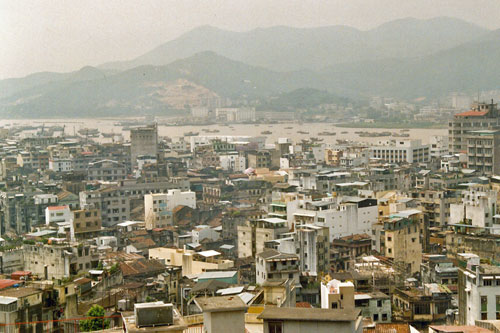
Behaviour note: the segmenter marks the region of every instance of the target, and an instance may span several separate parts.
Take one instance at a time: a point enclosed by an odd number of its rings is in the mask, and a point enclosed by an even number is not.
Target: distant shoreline
[[[336,127],[349,128],[362,128],[385,129],[446,129],[447,127],[437,123],[427,122],[403,123],[389,123],[385,122],[365,123],[361,123],[355,122],[357,123],[349,123],[337,124]]]

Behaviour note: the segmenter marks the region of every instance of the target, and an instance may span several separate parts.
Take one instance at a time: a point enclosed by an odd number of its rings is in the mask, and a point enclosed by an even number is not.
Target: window
[[[382,307],[382,301],[381,300],[377,300],[377,307]]]
[[[481,318],[482,320],[486,320],[487,318],[487,296],[481,296],[480,300],[481,304]]]
[[[378,321],[378,314],[374,314],[373,317],[373,321],[376,321],[374,322]]]
[[[331,304],[331,308],[333,309],[337,309],[338,308],[338,304],[335,302]]]
[[[483,285],[486,286],[492,286],[492,280],[483,280]]]
[[[387,321],[388,320],[388,316],[387,313],[383,313],[382,316],[382,321]]]
[[[497,320],[500,319],[500,296],[497,295],[496,298],[496,318]]]

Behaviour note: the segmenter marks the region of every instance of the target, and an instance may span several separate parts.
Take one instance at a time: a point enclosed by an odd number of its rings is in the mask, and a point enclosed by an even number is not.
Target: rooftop
[[[248,308],[240,297],[236,295],[232,296],[224,296],[212,297],[196,298],[195,303],[201,308],[203,312],[212,312],[235,311],[244,311]]]
[[[360,314],[360,310],[332,309],[304,308],[288,308],[266,307],[262,313],[258,317],[258,319],[269,320],[278,320],[301,321],[320,321],[325,322],[356,321]]]

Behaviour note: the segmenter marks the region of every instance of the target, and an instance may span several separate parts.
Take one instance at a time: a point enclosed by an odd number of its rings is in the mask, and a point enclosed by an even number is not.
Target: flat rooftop
[[[209,297],[197,298],[195,299],[195,303],[201,308],[203,312],[213,312],[236,311],[246,311],[247,307],[246,305],[240,297],[236,295],[230,296]]]
[[[349,311],[345,309],[330,309],[308,308],[288,308],[266,307],[262,313],[258,317],[258,319],[269,320],[307,321],[337,322],[356,321],[360,314],[359,309]]]

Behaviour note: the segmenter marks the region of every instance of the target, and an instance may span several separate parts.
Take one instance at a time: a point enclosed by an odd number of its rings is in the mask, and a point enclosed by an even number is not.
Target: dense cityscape
[[[496,102],[473,103],[469,111],[458,111],[448,119],[448,134],[430,136],[426,143],[410,137],[409,129],[387,134],[365,130],[358,138],[375,137],[376,143],[337,139],[335,143],[323,142],[323,138],[335,138],[336,132],[297,141],[284,137],[272,142],[260,133],[253,136],[219,134],[243,122],[256,122],[256,111],[250,108],[193,108],[190,120],[214,119],[220,130],[207,130],[203,134],[191,132],[178,137],[159,136],[159,123],[152,117],[135,121],[139,126],[116,125],[123,130],[109,135],[87,127],[71,135],[58,125],[23,126],[12,124],[2,130],[0,213],[1,218],[0,287],[1,332],[123,330],[130,332],[216,332],[233,326],[235,332],[297,332],[306,328],[329,332],[379,332],[390,327],[400,333],[424,329],[433,332],[465,332],[476,325],[486,332],[496,331],[500,298],[500,212],[497,207],[500,188],[500,114]],[[292,121],[275,125],[307,129],[315,124]],[[254,129],[275,127],[256,124]]]
[[[500,29],[498,0],[286,0],[195,0],[45,1],[0,1],[0,247],[0,333],[75,333],[80,332],[137,333],[500,333]]]

